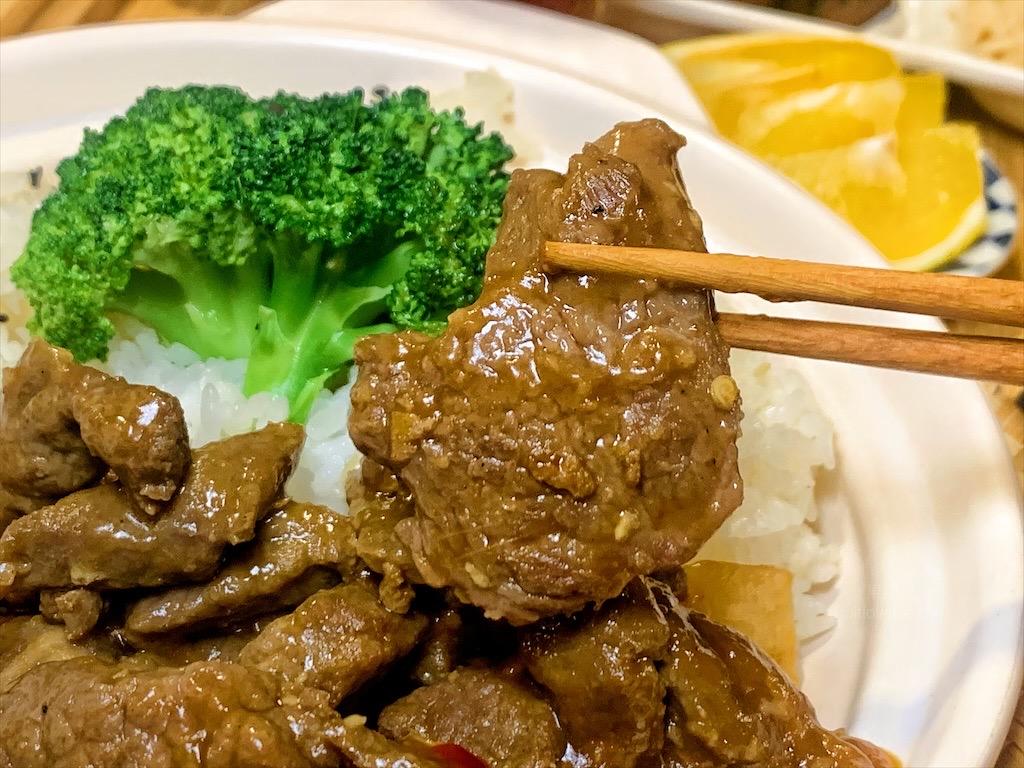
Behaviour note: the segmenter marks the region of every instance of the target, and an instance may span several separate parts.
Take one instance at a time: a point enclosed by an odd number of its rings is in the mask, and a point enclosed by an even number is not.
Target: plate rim
[[[982,193],[985,203],[985,229],[976,239],[957,254],[956,258],[940,267],[936,271],[950,274],[977,277],[994,275],[1009,261],[1013,244],[1021,236],[1020,223],[1020,204],[1010,182],[987,150],[982,149],[979,164],[982,176]],[[993,228],[1001,230],[1007,225],[1000,226],[994,215],[998,212],[1002,212],[1013,221],[1008,223],[1009,231],[992,232]],[[1008,200],[994,200],[993,190],[1008,190]],[[989,251],[988,259],[972,255],[976,251]],[[1009,236],[1004,245],[998,240],[1005,235]]]

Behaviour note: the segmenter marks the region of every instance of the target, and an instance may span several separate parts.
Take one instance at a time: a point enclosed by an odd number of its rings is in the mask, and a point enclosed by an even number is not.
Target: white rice
[[[512,167],[525,168],[538,162],[543,155],[543,149],[528,126],[524,127],[514,109],[514,91],[510,82],[493,69],[465,73],[463,85],[449,90],[431,90],[430,100],[431,106],[438,110],[453,110],[458,107],[463,107],[466,120],[469,124],[483,123],[484,133],[499,132],[506,142],[515,149],[516,154],[511,163]]]
[[[28,238],[31,222],[32,213],[56,185],[50,177],[33,188],[28,173],[0,173],[0,313],[7,317],[7,321],[0,324],[0,370],[16,363],[28,341],[28,333],[24,326],[31,312],[30,306],[25,298],[11,283],[9,268],[20,254]]]
[[[835,581],[839,570],[839,546],[825,543],[819,530],[819,504],[815,491],[821,473],[834,469],[833,426],[816,401],[805,379],[789,363],[758,353],[734,349],[729,360],[743,399],[742,435],[738,441],[740,473],[744,482],[744,502],[701,549],[700,558],[783,566],[793,573],[794,606],[798,637],[806,640],[831,628],[835,621],[825,613],[831,595],[820,588]]]
[[[111,344],[109,357],[105,363],[93,363],[97,367],[135,383],[156,385],[178,398],[186,415],[191,443],[196,447],[232,435],[260,429],[268,423],[287,420],[288,402],[283,396],[259,392],[247,398],[242,391],[246,361],[217,358],[203,361],[190,349],[180,344],[163,346],[153,331],[136,323],[124,323]],[[284,490],[295,500],[321,503],[342,512],[347,510],[344,494],[344,476],[357,459],[357,452],[347,433],[350,383],[335,392],[324,391],[315,400],[306,424],[306,441],[298,463]]]
[[[814,493],[819,474],[834,468],[832,425],[817,404],[805,380],[789,365],[757,353],[736,351],[732,356],[733,375],[743,395],[743,434],[739,442],[740,468],[745,484],[745,502],[705,546],[699,557],[786,567],[793,573],[798,637],[806,640],[830,628],[834,622],[825,612],[839,567],[838,547],[824,543],[818,529],[820,509]],[[255,429],[287,417],[287,402],[281,397],[262,392],[247,398],[242,393],[245,361],[203,360],[183,345],[162,346],[154,332],[133,322],[125,322],[112,343],[108,360],[96,366],[134,382],[158,386],[181,400],[194,446]],[[344,479],[359,457],[347,433],[350,383],[335,392],[322,392],[313,405],[306,426],[306,443],[285,492],[297,500],[319,502],[345,514]],[[10,281],[8,270],[27,240],[32,211],[52,188],[52,178],[33,190],[25,174],[0,174],[0,311],[10,319],[0,325],[0,370],[16,363],[29,339],[24,325],[29,313],[28,303]],[[500,90],[474,115],[496,129],[508,118],[510,94]],[[489,90],[494,76],[482,75],[479,82],[467,82],[467,90]],[[530,146],[528,141],[516,139],[520,146]]]

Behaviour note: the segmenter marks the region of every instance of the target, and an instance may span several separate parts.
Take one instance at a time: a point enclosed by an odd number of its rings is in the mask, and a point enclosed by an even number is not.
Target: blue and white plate
[[[970,276],[988,276],[999,270],[1009,258],[1011,244],[1019,225],[1018,211],[1013,189],[1009,181],[1000,172],[988,155],[983,155],[981,162],[987,215],[987,225],[985,231],[955,260],[942,268],[941,272]]]

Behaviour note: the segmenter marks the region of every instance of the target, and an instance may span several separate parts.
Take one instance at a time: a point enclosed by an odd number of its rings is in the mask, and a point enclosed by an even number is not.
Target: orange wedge
[[[772,164],[816,195],[865,235],[895,268],[911,270],[933,270],[951,261],[984,230],[986,213],[979,160],[981,143],[975,126],[964,123],[951,123],[906,135],[892,134],[866,139],[841,148],[772,158]]]

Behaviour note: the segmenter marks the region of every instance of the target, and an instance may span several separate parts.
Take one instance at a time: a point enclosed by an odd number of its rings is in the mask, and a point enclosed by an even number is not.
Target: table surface
[[[0,38],[26,33],[90,23],[232,16],[258,6],[261,0],[0,0]],[[966,91],[953,86],[950,91],[949,117],[971,120],[979,125],[985,147],[1016,190],[1019,200],[1024,202],[1024,135],[995,121],[972,100]],[[982,384],[1005,433],[1019,481],[1024,487],[1024,400],[1024,387]],[[1024,765],[1024,692],[1022,692],[1004,750],[996,764],[996,768],[1019,768]],[[663,21],[644,29],[644,19],[631,12],[628,16],[615,14],[613,2],[601,3],[605,21],[657,40],[667,34]],[[1019,234],[1013,245],[1010,261],[995,277],[1014,280],[1024,280],[1024,236]],[[589,5],[581,0],[533,0],[543,5],[562,5],[565,9],[585,12]],[[975,324],[953,323],[953,330],[964,333],[986,333],[1007,331]]]

